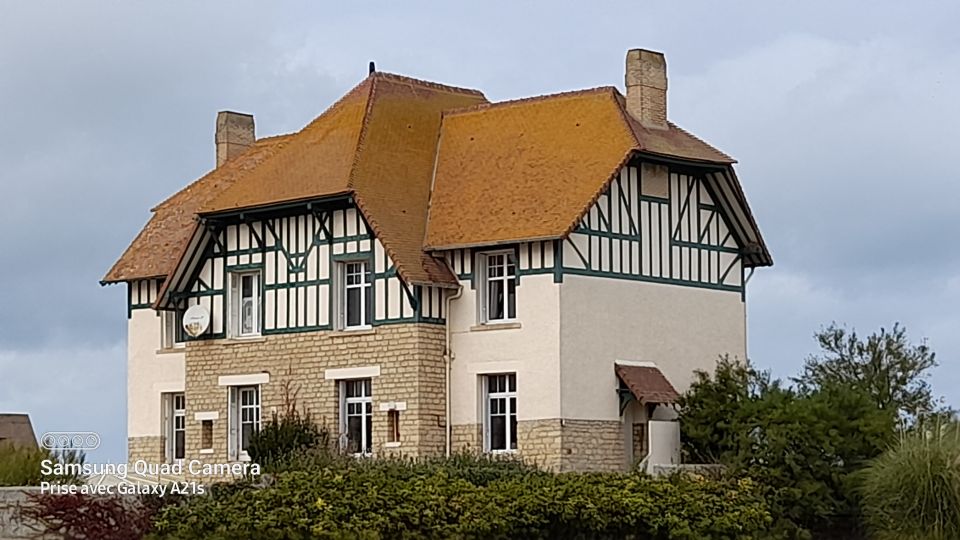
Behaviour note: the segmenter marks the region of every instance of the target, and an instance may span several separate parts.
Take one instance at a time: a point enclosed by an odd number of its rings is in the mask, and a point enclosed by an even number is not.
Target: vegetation
[[[172,538],[463,538],[630,538],[663,539],[752,538],[768,527],[772,519],[757,486],[749,480],[721,481],[683,475],[657,479],[639,474],[554,474],[540,471],[519,462],[460,456],[447,460],[440,459],[417,462],[389,460],[352,460],[316,470],[280,472],[269,486],[259,487],[248,483],[219,487],[208,497],[191,498],[180,505],[163,508],[156,522],[158,535]]]
[[[688,460],[724,464],[729,475],[756,480],[762,487],[775,520],[774,531],[786,537],[855,538],[863,534],[862,503],[859,473],[898,439],[898,426],[920,427],[919,419],[947,411],[936,410],[926,378],[935,364],[933,354],[925,345],[910,345],[903,328],[896,324],[892,332],[882,330],[862,341],[855,332],[832,326],[816,335],[824,353],[808,360],[793,388],[745,364],[722,359],[714,374],[698,373],[690,390],[681,400],[681,426],[684,449]]]
[[[896,323],[890,332],[883,328],[862,341],[855,331],[833,324],[814,336],[822,349],[822,354],[809,358],[806,362],[801,375],[795,379],[801,389],[814,391],[825,386],[833,386],[857,389],[869,396],[877,409],[894,412],[909,425],[913,425],[920,417],[941,411],[934,401],[927,378],[930,369],[936,366],[935,355],[925,343],[915,345],[910,343],[905,328]]]
[[[861,488],[864,519],[873,537],[879,540],[947,540],[960,538],[960,430],[955,424],[930,430],[911,432],[894,447],[877,459],[863,471]]]
[[[78,475],[47,477],[42,476],[41,463],[45,460],[49,459],[55,462],[81,464],[85,463],[85,455],[82,451],[70,450],[52,452],[43,448],[31,448],[6,444],[0,446],[0,486],[39,486],[43,480],[64,484],[80,484],[86,479]]]

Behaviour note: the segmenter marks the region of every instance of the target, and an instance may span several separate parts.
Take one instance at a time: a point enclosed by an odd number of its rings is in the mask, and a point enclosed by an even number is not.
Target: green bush
[[[460,456],[448,460],[436,459],[419,462],[391,460],[355,460],[308,471],[288,471],[277,474],[267,486],[256,486],[248,482],[215,487],[208,496],[194,497],[162,510],[155,524],[160,537],[179,538],[545,538],[627,538],[662,539],[753,538],[772,522],[766,505],[752,481],[709,480],[685,475],[657,479],[634,473],[555,474],[540,471],[519,462]]]
[[[65,484],[80,484],[86,479],[80,475],[75,475],[44,477],[41,473],[41,462],[48,459],[61,463],[83,464],[85,460],[85,454],[79,451],[71,450],[52,452],[43,448],[33,448],[4,444],[0,448],[0,486],[38,486],[43,480]]]
[[[960,431],[953,425],[948,429],[938,427],[930,431],[917,431],[906,436],[899,444],[882,455],[860,474],[864,519],[877,540],[951,540],[960,538]]]
[[[260,464],[268,473],[288,469],[305,453],[313,451],[328,452],[331,448],[331,438],[327,429],[314,423],[309,413],[302,417],[295,408],[290,408],[282,416],[274,412],[271,419],[257,432],[251,438],[247,451],[254,462]]]

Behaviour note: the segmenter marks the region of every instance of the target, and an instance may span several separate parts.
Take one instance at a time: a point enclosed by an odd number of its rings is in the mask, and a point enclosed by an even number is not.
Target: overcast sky
[[[0,412],[30,412],[38,433],[50,430],[96,430],[105,442],[92,461],[125,459],[125,287],[99,287],[98,281],[148,219],[150,207],[209,170],[214,162],[213,129],[218,109],[254,112],[259,136],[296,131],[364,77],[371,59],[381,70],[480,89],[493,101],[605,85],[622,87],[624,52],[633,46],[662,50],[668,57],[670,118],[739,160],[738,173],[776,264],[757,271],[748,287],[749,349],[752,361],[782,377],[792,375],[815,348],[812,333],[834,320],[867,333],[901,320],[914,340],[927,339],[941,362],[932,381],[936,392],[960,407],[960,210],[960,179],[954,164],[960,139],[960,2],[801,2],[789,9],[784,2],[683,2],[473,3],[456,10],[455,3],[363,2],[364,10],[332,8],[321,2],[288,3],[198,2],[5,2],[0,2],[0,359]]]

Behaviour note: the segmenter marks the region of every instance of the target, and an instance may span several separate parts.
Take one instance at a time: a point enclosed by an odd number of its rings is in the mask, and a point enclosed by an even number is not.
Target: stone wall
[[[542,419],[518,422],[518,456],[527,462],[552,471],[623,471],[627,465],[622,423],[615,421]],[[452,445],[455,452],[483,452],[482,426],[474,424],[454,425]]]
[[[159,463],[165,461],[165,437],[161,436],[143,436],[141,437],[132,437],[128,438],[128,462],[132,463],[141,459],[150,463]]]
[[[212,340],[187,343],[185,358],[186,432],[186,459],[214,463],[228,462],[229,406],[229,387],[219,385],[219,376],[269,373],[269,382],[261,385],[261,422],[266,423],[273,413],[282,413],[286,401],[294,400],[301,414],[309,412],[316,421],[328,427],[335,438],[339,433],[339,381],[324,378],[327,369],[380,366],[380,376],[372,377],[373,425],[373,455],[442,455],[444,448],[444,328],[438,325],[412,323],[379,326],[367,332],[312,332],[272,335],[246,340]],[[163,460],[163,437],[139,437],[129,439],[129,459]],[[400,412],[400,445],[387,445],[387,412],[380,410],[380,404],[404,402],[407,408]],[[213,450],[201,452],[201,421],[194,419],[197,412],[218,413],[213,423]]]
[[[628,467],[625,453],[625,442],[622,422],[612,421],[565,419],[563,423],[562,440],[561,471],[623,471]]]
[[[29,494],[39,494],[39,488],[33,487],[1,487],[0,492],[0,539],[8,540],[27,539],[51,539],[62,538],[62,536],[43,533],[45,527],[23,515],[23,508],[30,505]]]

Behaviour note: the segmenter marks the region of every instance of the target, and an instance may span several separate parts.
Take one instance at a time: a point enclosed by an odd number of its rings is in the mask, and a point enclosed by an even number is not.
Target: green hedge
[[[751,480],[711,480],[687,475],[656,479],[638,474],[554,474],[537,471],[523,464],[464,457],[415,463],[379,460],[333,465],[309,471],[280,472],[267,487],[243,483],[215,487],[209,495],[190,498],[179,505],[164,507],[155,522],[160,537],[198,538],[538,538],[732,539],[757,537],[772,521],[766,505]]]

